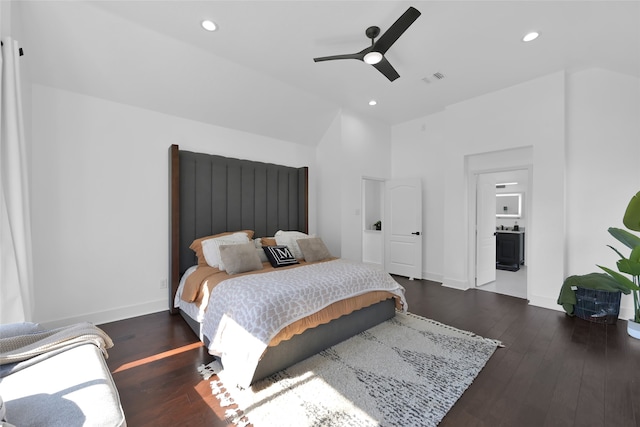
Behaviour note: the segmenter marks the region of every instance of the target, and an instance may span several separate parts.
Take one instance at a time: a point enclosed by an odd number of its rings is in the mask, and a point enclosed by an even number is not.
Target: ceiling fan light
[[[364,56],[364,62],[368,64],[373,65],[378,63],[382,60],[383,56],[380,52],[372,51],[371,51]]]

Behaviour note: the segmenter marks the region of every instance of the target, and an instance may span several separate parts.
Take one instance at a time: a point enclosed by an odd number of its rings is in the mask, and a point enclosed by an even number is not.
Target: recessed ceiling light
[[[522,38],[522,41],[527,42],[529,42],[535,40],[537,37],[538,39],[539,33],[537,32],[531,32],[527,34]]]
[[[217,26],[213,21],[209,20],[203,20],[201,24],[202,26],[205,30],[213,32],[213,31],[217,30]]]
[[[373,106],[377,105],[377,101],[372,99],[373,100],[370,100],[368,104],[371,106]]]

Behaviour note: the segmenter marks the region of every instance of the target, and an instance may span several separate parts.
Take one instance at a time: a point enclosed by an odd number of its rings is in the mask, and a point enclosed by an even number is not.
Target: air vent
[[[436,72],[434,73],[421,79],[424,83],[429,84],[433,82],[441,80],[445,78],[444,74],[440,72]]]

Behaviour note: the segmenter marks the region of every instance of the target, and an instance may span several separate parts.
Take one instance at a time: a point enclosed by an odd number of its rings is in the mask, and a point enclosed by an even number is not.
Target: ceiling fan
[[[373,66],[392,82],[400,76],[394,68],[384,56],[387,51],[408,28],[421,14],[416,8],[409,7],[383,35],[377,41],[373,40],[380,34],[380,28],[376,26],[372,26],[366,29],[365,33],[367,37],[371,39],[371,45],[357,53],[330,56],[314,58],[314,62],[344,59],[357,59]]]

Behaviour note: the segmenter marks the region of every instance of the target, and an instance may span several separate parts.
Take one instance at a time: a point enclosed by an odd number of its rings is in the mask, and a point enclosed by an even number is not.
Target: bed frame
[[[196,334],[200,337],[200,324],[180,310],[173,307],[173,302],[181,277],[188,268],[197,263],[195,253],[188,246],[197,238],[224,232],[248,229],[255,230],[255,237],[273,236],[277,230],[294,230],[308,233],[308,167],[297,168],[180,150],[176,144],[169,148],[170,192],[170,264],[169,309],[172,314],[179,312]],[[281,370],[394,316],[395,312],[395,301],[391,298],[306,331],[276,346],[268,348],[258,365],[252,383]]]

